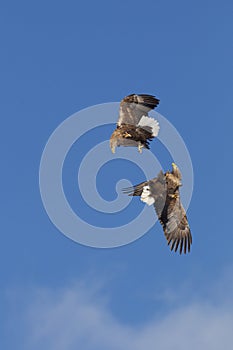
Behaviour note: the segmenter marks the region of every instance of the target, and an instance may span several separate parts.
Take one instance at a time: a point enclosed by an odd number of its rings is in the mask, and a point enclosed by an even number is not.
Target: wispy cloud
[[[65,350],[120,350],[152,350],[156,349],[167,350],[194,350],[198,349],[213,350],[225,349],[229,348],[232,342],[233,306],[232,299],[224,300],[225,287],[218,294],[220,299],[216,303],[216,295],[206,297],[201,300],[189,303],[166,312],[160,319],[156,318],[140,326],[126,325],[117,320],[111,312],[108,303],[100,289],[84,285],[74,285],[66,289],[38,289],[31,293],[30,300],[23,310],[21,315],[22,327],[21,331],[24,339],[24,349]]]

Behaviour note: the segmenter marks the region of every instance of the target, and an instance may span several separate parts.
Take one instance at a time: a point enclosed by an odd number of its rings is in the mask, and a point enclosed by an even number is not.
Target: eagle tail
[[[159,136],[158,135],[160,128],[158,121],[153,118],[145,116],[142,116],[142,117],[137,125],[143,129],[144,128],[151,128],[152,131],[151,132],[153,137]]]

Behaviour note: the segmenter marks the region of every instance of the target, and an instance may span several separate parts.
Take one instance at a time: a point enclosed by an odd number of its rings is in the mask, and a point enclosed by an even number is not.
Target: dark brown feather
[[[122,124],[130,124],[136,126],[139,122],[142,116],[148,116],[148,112],[158,106],[159,102],[159,99],[151,95],[143,94],[131,94],[122,99],[121,103],[120,104],[120,110],[118,122],[117,121],[118,126]]]
[[[131,196],[141,196],[143,189],[143,187],[147,185],[149,183],[147,182],[143,182],[137,185],[132,187],[124,188],[122,191],[123,193],[128,195]]]

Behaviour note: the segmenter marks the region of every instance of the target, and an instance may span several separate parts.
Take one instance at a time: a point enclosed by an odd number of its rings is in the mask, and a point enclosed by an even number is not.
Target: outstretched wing
[[[191,246],[192,242],[192,238],[190,229],[185,211],[180,201],[179,190],[177,190],[175,194],[167,196],[166,202],[163,210],[159,219],[163,227],[164,233],[168,243],[171,249],[177,251],[178,247],[179,248],[180,255],[183,251],[186,255],[187,250],[190,251]]]
[[[132,94],[128,96],[127,96],[121,101],[120,106],[119,118],[117,124],[119,126],[122,124],[126,124],[137,125],[142,117],[143,116],[148,116],[148,112],[156,107],[159,103],[159,99],[151,95],[143,94]]]

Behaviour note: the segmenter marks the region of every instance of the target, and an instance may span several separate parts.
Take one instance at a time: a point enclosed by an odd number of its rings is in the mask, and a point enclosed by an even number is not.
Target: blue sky
[[[230,179],[232,168],[232,75],[233,71],[232,20],[233,5],[231,1],[147,1],[125,1],[120,3],[109,1],[88,2],[58,1],[34,3],[28,1],[1,3],[1,72],[2,160],[2,239],[0,259],[1,281],[1,320],[4,324],[0,338],[4,349],[93,349],[154,349],[155,344],[160,349],[211,349],[228,348],[231,343],[231,331],[228,325],[233,323],[233,304],[231,298],[233,287],[233,274]],[[131,92],[155,94],[161,101],[158,111],[174,125],[182,136],[192,158],[195,179],[193,196],[188,214],[194,241],[191,254],[183,257],[169,252],[158,222],[144,237],[129,245],[113,249],[95,249],[77,244],[63,236],[50,221],[42,204],[38,183],[40,158],[47,140],[56,127],[72,114],[86,107],[107,102],[118,101]],[[99,142],[99,138],[106,140],[112,131],[111,125],[94,131],[75,144],[68,155],[64,167],[64,188],[71,204],[78,210],[79,195],[75,182],[75,173],[81,154]],[[115,198],[114,183],[123,176],[122,164],[117,161],[118,167],[112,163],[104,166],[96,179],[100,192],[107,200]],[[81,207],[81,214],[90,223],[103,225],[117,222],[113,216],[95,213],[88,208]],[[166,169],[170,167],[171,159],[155,141],[151,148]],[[143,173],[131,164],[124,165],[133,183],[144,181]],[[131,209],[137,213],[144,207],[136,198]]]

